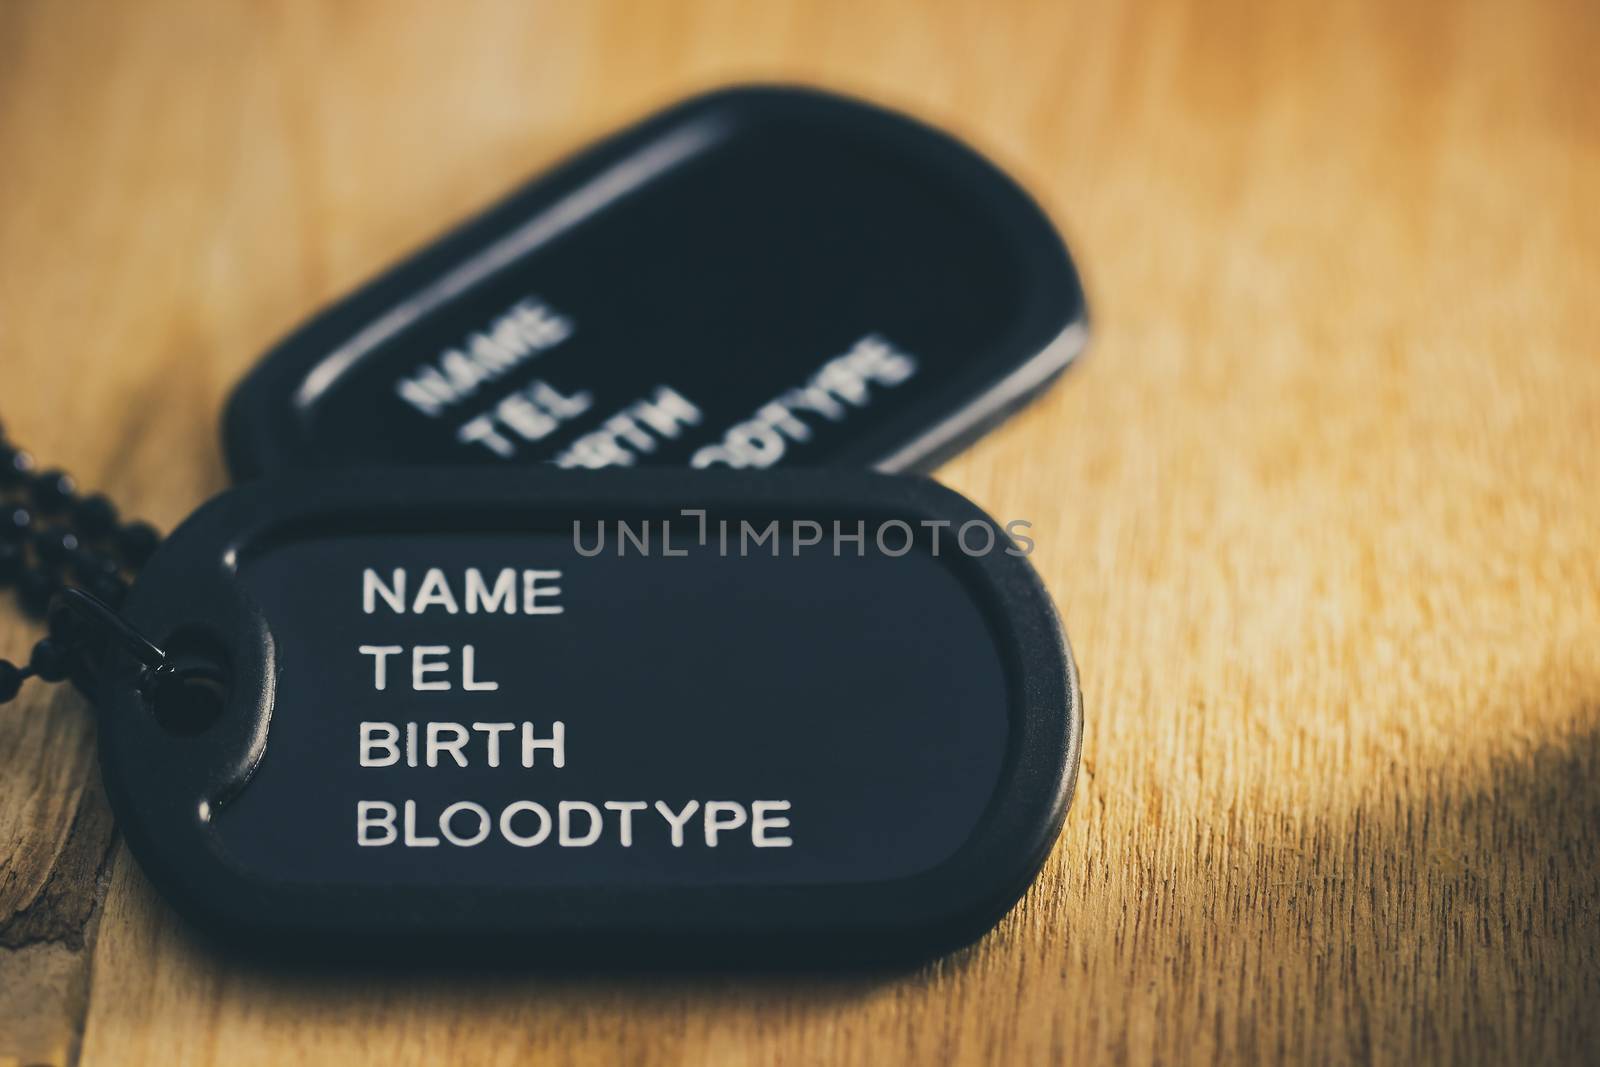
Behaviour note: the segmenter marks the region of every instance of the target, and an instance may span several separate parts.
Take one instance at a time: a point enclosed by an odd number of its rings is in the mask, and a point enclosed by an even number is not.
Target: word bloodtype
[[[595,802],[564,800],[547,804],[522,798],[493,811],[475,801],[459,800],[434,813],[422,813],[416,800],[405,800],[399,805],[383,800],[360,800],[357,805],[356,840],[362,847],[437,847],[444,843],[459,847],[475,847],[495,837],[518,848],[532,848],[550,842],[561,848],[583,848],[606,842],[630,849],[639,836],[654,835],[676,848],[702,844],[713,849],[730,833],[758,848],[784,848],[792,846],[792,838],[780,832],[790,825],[788,800],[757,800],[748,805],[735,801],[716,800],[679,802],[632,800]]]

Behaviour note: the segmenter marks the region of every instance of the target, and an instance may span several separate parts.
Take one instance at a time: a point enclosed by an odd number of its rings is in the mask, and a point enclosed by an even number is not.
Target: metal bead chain
[[[71,612],[51,612],[51,602],[62,589],[77,586],[114,608],[121,605],[132,576],[159,546],[160,534],[146,522],[121,522],[116,508],[103,494],[80,495],[74,478],[59,470],[38,471],[32,455],[8,442],[0,425],[0,589],[11,587],[22,610],[32,618],[49,619],[50,635],[38,641],[24,666],[0,658],[0,704],[11,701],[29,676],[54,683],[72,675],[84,635]]]

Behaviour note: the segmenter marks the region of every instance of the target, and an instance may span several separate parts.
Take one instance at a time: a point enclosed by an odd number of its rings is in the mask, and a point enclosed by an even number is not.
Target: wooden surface
[[[1020,907],[976,947],[914,974],[789,978],[267,973],[192,942],[115,841],[97,784],[87,707],[36,685],[0,714],[0,1062],[154,1063],[746,1063],[1594,1060],[1600,1035],[1600,16],[1594,3],[925,5],[737,3],[576,5],[29,4],[0,4],[0,414],[19,441],[167,528],[224,485],[216,422],[228,389],[277,334],[419,241],[585,141],[677,96],[731,79],[785,77],[856,92],[954,128],[1014,171],[1058,219],[1085,271],[1096,321],[1091,353],[1047,398],[939,472],[993,513],[1035,522],[1039,565],[1062,610],[1086,684],[1084,774],[1059,847]],[[3,601],[0,652],[19,654],[33,637]]]

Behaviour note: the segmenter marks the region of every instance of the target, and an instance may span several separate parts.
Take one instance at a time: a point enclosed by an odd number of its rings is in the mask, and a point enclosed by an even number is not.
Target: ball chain
[[[83,636],[72,613],[50,611],[54,595],[71,584],[81,588],[116,609],[127,594],[128,580],[148,559],[161,541],[158,532],[146,522],[121,522],[116,508],[103,494],[80,495],[75,479],[61,470],[38,471],[32,455],[10,443],[0,425],[0,589],[10,586],[23,612],[36,619],[49,619],[49,635],[37,642],[27,663],[21,666],[0,658],[0,705],[13,699],[29,676],[53,683],[71,676]]]

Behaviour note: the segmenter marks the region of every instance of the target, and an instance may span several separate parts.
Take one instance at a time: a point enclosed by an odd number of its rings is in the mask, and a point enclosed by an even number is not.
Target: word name
[[[495,319],[485,330],[471,334],[462,345],[447,350],[433,362],[418,368],[412,375],[396,381],[396,393],[416,410],[431,418],[441,416],[446,409],[474,395],[484,383],[494,381],[522,363],[567,339],[575,329],[570,319],[555,312],[538,299],[526,298]]]
[[[395,567],[387,581],[373,568],[363,569],[362,600],[364,614],[376,614],[380,602],[396,614],[420,614],[436,608],[452,616],[464,610],[466,614],[493,613],[537,615],[563,614],[564,608],[557,600],[561,594],[561,587],[552,583],[560,580],[562,571],[552,569],[499,569],[491,583],[478,568],[465,568],[461,579],[462,595],[458,596],[454,587],[441,568],[427,568],[413,596],[407,599],[408,572],[406,567]]]

